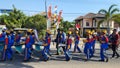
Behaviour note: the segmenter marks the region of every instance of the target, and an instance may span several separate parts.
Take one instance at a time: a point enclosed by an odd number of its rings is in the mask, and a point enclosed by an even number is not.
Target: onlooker
[[[114,29],[112,35],[111,34],[112,40],[111,39],[112,46],[112,50],[113,52],[112,59],[116,54],[118,59],[119,55],[117,52],[118,43],[117,45],[119,37],[119,35],[118,37],[117,31],[118,30]]]

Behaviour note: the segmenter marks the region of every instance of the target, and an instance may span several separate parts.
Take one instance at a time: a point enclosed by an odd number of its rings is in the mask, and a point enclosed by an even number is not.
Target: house
[[[104,19],[105,15],[103,14],[87,13],[89,14],[87,14],[84,16],[79,16],[79,17],[75,19],[76,24],[80,24],[80,26],[81,36],[85,36],[85,34],[87,30],[92,30],[90,31],[95,30],[95,32],[98,27],[98,22],[103,19]],[[107,22],[103,22],[100,26],[100,29],[103,30],[103,29],[106,30],[109,26],[111,30],[114,28],[114,21],[110,21],[110,23],[108,27]]]

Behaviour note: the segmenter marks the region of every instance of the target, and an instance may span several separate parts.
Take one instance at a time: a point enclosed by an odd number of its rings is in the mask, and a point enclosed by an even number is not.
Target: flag
[[[76,29],[79,29],[80,28],[80,24],[78,23],[75,25]]]
[[[57,15],[57,4],[54,9],[54,10]]]
[[[35,30],[34,28],[35,37],[38,43],[39,40],[38,35],[38,33],[36,29]]]
[[[60,23],[62,13],[62,9],[59,13],[58,17],[58,21],[57,21],[59,25]]]
[[[57,21],[57,4],[54,9],[54,23],[58,22]]]
[[[52,13],[51,12],[51,7],[52,9],[51,4],[48,9],[48,18],[51,18]]]

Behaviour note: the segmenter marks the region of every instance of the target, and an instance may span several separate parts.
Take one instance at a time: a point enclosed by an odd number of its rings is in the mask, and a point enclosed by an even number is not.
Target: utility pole
[[[46,15],[45,15],[47,24],[47,28],[48,30],[48,26],[47,15],[47,0],[45,0],[45,11]]]
[[[47,0],[45,0],[45,6],[46,18],[47,20]]]

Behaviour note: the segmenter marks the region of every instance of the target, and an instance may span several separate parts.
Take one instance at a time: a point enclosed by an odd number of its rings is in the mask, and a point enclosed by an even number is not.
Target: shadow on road
[[[15,58],[14,56],[14,59],[12,61],[8,60],[3,62],[0,62],[0,68],[35,68],[29,65],[26,65],[25,63],[21,61],[22,59],[21,60],[22,56],[17,56],[17,54]]]

